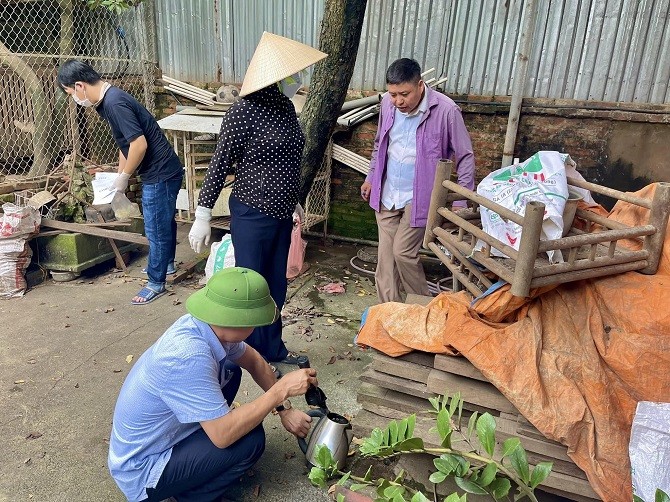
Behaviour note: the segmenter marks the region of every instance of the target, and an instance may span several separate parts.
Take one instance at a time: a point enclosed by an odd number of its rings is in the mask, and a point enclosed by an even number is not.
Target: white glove
[[[128,187],[129,180],[131,175],[124,172],[120,172],[114,180],[113,185],[114,190],[118,192],[124,193]]]
[[[302,206],[298,203],[295,208],[294,212],[292,216],[293,222],[295,225],[298,221],[303,222],[304,222],[305,215]]]
[[[195,213],[195,221],[189,233],[189,242],[192,249],[198,254],[202,251],[204,247],[209,245],[211,234],[210,222],[212,215],[212,209],[200,206],[197,206]]]

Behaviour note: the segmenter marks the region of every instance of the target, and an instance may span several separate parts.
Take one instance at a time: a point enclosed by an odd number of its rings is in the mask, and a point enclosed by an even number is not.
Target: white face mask
[[[93,107],[94,105],[87,97],[85,88],[82,86],[84,94],[84,98],[83,100],[77,97],[76,92],[76,88],[75,86],[75,91],[72,95],[73,100],[79,105],[85,107]]]
[[[303,85],[303,73],[302,71],[285,78],[278,83],[281,91],[284,95],[290,99],[295,96],[297,92]]]

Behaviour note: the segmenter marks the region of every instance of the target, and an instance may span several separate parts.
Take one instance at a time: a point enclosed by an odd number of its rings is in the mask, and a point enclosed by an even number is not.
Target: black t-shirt
[[[102,118],[110,124],[114,140],[123,154],[127,159],[130,142],[142,135],[147,139],[147,151],[136,172],[142,179],[143,183],[157,183],[183,176],[183,169],[179,160],[153,116],[133,97],[119,88],[112,86],[105,93],[102,103],[95,108]]]
[[[300,164],[305,140],[292,102],[280,92],[277,85],[273,84],[249,95],[234,104],[224,116],[215,152],[209,166],[199,197],[198,205],[213,208],[228,174],[235,168],[235,180],[231,194],[242,202],[274,218],[290,218],[298,201],[298,194],[300,182]]]

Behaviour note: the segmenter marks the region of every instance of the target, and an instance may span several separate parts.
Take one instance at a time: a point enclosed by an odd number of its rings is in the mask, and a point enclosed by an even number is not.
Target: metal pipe
[[[367,106],[379,103],[381,101],[383,94],[377,93],[376,95],[344,102],[341,108],[341,111],[346,111],[361,107]]]
[[[524,91],[526,83],[528,64],[537,17],[537,0],[527,0],[526,6],[524,10],[524,18],[520,37],[519,50],[517,57],[510,110],[503,152],[502,163],[502,167],[508,166],[512,163]]]

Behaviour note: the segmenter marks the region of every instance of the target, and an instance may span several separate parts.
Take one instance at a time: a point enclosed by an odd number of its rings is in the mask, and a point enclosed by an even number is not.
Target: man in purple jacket
[[[465,126],[460,109],[450,98],[429,88],[421,79],[421,66],[413,59],[403,58],[392,63],[386,73],[387,91],[382,100],[378,127],[368,175],[361,187],[361,195],[375,211],[379,232],[378,260],[375,278],[379,302],[403,302],[401,292],[425,295],[429,295],[425,274],[418,255],[424,235],[437,161],[441,159],[452,159],[456,167],[459,185],[474,191],[474,157],[470,138]],[[465,203],[455,202],[454,207],[465,207]]]

